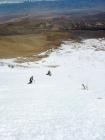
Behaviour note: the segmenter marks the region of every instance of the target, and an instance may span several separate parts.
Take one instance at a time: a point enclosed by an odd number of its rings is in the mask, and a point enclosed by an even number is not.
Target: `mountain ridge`
[[[84,9],[104,9],[105,5],[105,1],[103,0],[93,0],[95,1],[87,0],[78,0],[80,1],[74,0],[60,0],[52,1],[48,0],[50,1],[24,1],[20,3],[16,3],[16,1],[12,3],[1,3],[0,6],[0,14],[3,15],[23,13],[29,13],[33,11],[33,13],[39,11],[58,11],[63,10],[61,11],[67,10]]]

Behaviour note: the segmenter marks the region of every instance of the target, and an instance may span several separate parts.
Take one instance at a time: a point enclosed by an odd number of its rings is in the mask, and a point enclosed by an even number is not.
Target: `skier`
[[[52,75],[50,69],[46,75],[51,76]]]
[[[83,84],[82,83],[83,90],[88,90],[88,89],[87,85]]]
[[[27,84],[32,84],[34,79],[34,77],[32,75],[29,80],[29,83]]]

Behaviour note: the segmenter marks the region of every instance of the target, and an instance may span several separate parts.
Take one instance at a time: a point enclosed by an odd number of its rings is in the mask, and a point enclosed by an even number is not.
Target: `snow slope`
[[[5,66],[0,66],[0,140],[105,140],[105,39],[90,39],[88,40],[84,40],[80,43],[72,42],[66,42],[57,50],[52,52],[49,57],[42,60],[42,61],[30,63],[21,64],[21,67],[8,68],[7,63],[17,65],[11,60],[1,60],[0,64]],[[35,81],[31,86],[27,84],[30,76],[34,75]],[[46,73],[50,69],[52,73],[51,77],[47,76]],[[84,90],[82,84],[84,84],[88,89]]]

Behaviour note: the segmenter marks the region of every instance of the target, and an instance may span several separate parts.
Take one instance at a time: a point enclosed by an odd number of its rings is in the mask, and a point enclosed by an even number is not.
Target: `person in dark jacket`
[[[29,83],[27,84],[32,84],[34,79],[34,77],[32,75],[29,80]]]
[[[49,70],[47,74],[45,75],[52,76],[52,74],[50,70]]]

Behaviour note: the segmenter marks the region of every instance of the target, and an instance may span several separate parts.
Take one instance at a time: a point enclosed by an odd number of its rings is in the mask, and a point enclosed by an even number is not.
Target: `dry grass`
[[[60,44],[62,39],[63,39],[68,36],[69,39],[69,35],[66,33],[50,32],[51,33],[46,32],[48,33],[33,34],[23,35],[4,36],[0,36],[0,58],[8,58],[25,57],[33,57],[31,56],[36,55],[42,52],[52,48],[57,48]],[[34,58],[35,60],[35,57]]]
[[[28,56],[38,52],[42,50],[44,46],[46,46],[48,43],[48,41],[46,41],[45,37],[40,35],[18,35],[14,36],[6,36],[6,37],[4,36],[0,37],[0,58],[9,58],[21,56]]]

